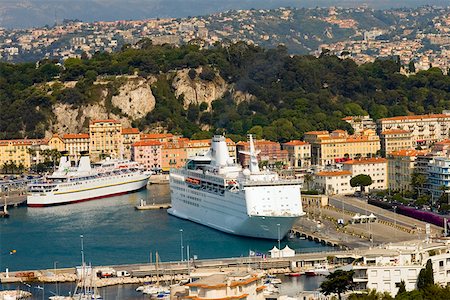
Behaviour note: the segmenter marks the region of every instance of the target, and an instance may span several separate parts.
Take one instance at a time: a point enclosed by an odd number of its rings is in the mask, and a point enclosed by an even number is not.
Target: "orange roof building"
[[[402,116],[387,118],[385,118],[378,120],[378,125],[380,132],[383,132],[391,130],[403,130],[411,132],[413,143],[413,148],[417,145],[423,146],[427,146],[438,141],[449,138],[450,128],[450,114],[445,113],[441,114],[434,114],[420,115]]]
[[[272,167],[280,163],[283,165],[288,166],[289,163],[288,158],[288,150],[281,150],[281,145],[277,142],[270,141],[266,140],[256,140],[254,142],[256,150],[260,150],[260,153],[258,155],[258,162],[262,163]],[[241,141],[236,144],[236,149],[238,158],[238,162],[244,167],[249,165],[250,161],[249,156],[239,152],[242,151],[249,151],[250,149],[249,142]]]
[[[352,177],[352,172],[345,170],[340,170],[338,171],[320,171],[314,175],[314,188],[322,193],[327,195],[342,194],[349,194],[354,193],[355,189],[350,186],[350,180]]]
[[[405,191],[412,190],[411,181],[412,175],[415,171],[420,173],[419,168],[420,157],[424,157],[425,159],[423,168],[426,170],[428,167],[428,161],[432,158],[426,158],[428,151],[426,150],[403,149],[392,152],[387,154],[388,164],[388,186],[390,190],[395,191]]]
[[[131,149],[131,156],[132,160],[138,162],[144,166],[147,170],[158,171],[162,170],[162,143],[158,141],[150,140],[143,141],[138,141],[132,144]]]
[[[305,133],[304,141],[311,144],[311,164],[322,165],[333,164],[359,157],[370,157],[376,155],[380,149],[380,140],[374,130],[368,129],[357,135],[349,135],[346,131],[340,130],[336,130],[330,133],[328,131],[310,132]]]
[[[311,164],[311,145],[306,142],[298,140],[292,140],[281,145],[282,149],[288,151],[288,156],[289,166],[295,169],[304,168],[308,168]]]
[[[372,184],[367,187],[371,190],[386,190],[388,186],[388,168],[387,159],[379,157],[375,157],[373,158],[364,158],[351,160],[343,162],[343,170],[348,171],[352,173],[352,177],[362,174],[370,176],[372,180]]]
[[[381,132],[380,136],[381,150],[381,154],[384,158],[389,153],[395,151],[405,149],[412,149],[415,145],[413,138],[412,132],[407,130],[399,129],[390,129]]]

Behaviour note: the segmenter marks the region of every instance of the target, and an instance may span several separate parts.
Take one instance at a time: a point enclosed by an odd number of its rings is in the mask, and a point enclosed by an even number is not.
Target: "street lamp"
[[[180,234],[180,245],[181,257],[181,261],[185,260],[184,259],[184,255],[183,251],[184,253],[183,238],[183,229],[181,229],[179,230]]]
[[[58,262],[59,261],[54,261],[54,273],[56,278],[55,287],[57,296],[58,294],[59,296],[58,285],[58,277],[56,271],[57,266]]]
[[[277,224],[278,239],[278,247],[281,251],[280,240],[280,224]]]

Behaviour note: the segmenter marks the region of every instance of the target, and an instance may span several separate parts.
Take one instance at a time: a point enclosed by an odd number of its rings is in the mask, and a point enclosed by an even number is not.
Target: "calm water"
[[[32,208],[22,207],[9,210],[12,216],[8,219],[0,219],[0,271],[7,269],[14,270],[52,269],[56,261],[57,267],[72,267],[80,264],[80,235],[83,235],[86,261],[96,265],[104,265],[148,262],[151,254],[157,250],[162,261],[181,260],[180,246],[181,238],[180,229],[183,229],[182,236],[185,249],[189,244],[191,256],[196,254],[198,259],[207,258],[248,256],[249,250],[265,253],[276,245],[276,241],[263,240],[239,237],[223,233],[198,224],[187,221],[168,215],[165,210],[137,211],[133,208],[143,198],[148,202],[165,203],[170,201],[168,185],[154,185],[149,189],[126,195],[81,203],[47,208]],[[287,244],[292,248],[302,252],[324,251],[328,248],[307,240],[291,239],[284,239],[281,244]],[[115,290],[115,294],[120,293],[120,287],[114,287],[105,291]],[[11,256],[10,251],[14,249],[16,253]]]

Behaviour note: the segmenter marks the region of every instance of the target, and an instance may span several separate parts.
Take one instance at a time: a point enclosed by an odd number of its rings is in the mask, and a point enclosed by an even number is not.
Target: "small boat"
[[[316,275],[315,270],[309,270],[305,272],[306,277],[307,276],[311,276],[309,277],[313,276],[316,276],[317,274]]]
[[[298,272],[291,272],[293,273],[288,273],[287,276],[294,277],[298,277],[302,275],[302,273]]]
[[[274,285],[269,283],[264,285],[265,287],[263,294],[266,295],[271,295],[279,293],[279,289]]]
[[[319,265],[319,264],[314,266],[314,269],[307,270],[305,273],[306,276],[326,276],[330,274],[330,272],[327,265]]]

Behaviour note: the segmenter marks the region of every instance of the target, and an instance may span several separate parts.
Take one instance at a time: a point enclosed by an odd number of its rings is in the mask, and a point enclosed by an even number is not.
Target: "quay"
[[[171,203],[159,203],[147,204],[142,198],[140,201],[140,204],[136,206],[135,207],[136,210],[151,210],[166,209],[171,208]]]

